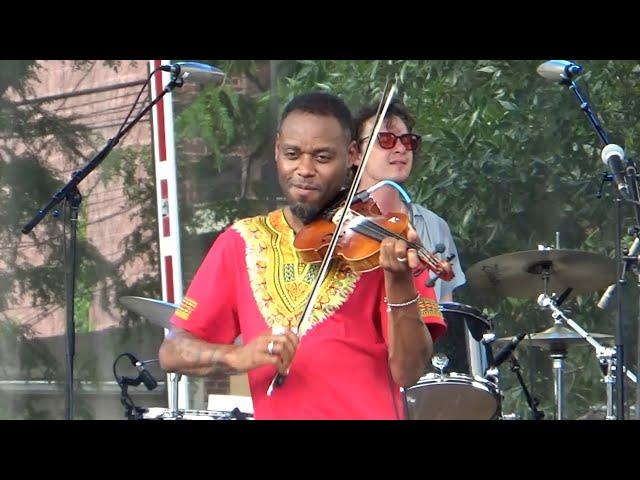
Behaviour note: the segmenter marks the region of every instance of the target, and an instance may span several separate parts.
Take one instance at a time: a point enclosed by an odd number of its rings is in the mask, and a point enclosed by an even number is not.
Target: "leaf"
[[[506,110],[513,111],[517,110],[517,106],[513,103],[508,101],[498,100],[498,101]]]

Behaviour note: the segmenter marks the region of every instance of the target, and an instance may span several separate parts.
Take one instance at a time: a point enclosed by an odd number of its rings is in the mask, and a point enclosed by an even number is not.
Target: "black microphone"
[[[223,83],[225,76],[224,72],[215,67],[203,63],[191,62],[178,62],[174,64],[164,65],[160,66],[160,70],[168,72],[177,77],[181,76],[183,80],[186,80],[202,84],[210,84],[219,85]]]
[[[512,338],[512,340],[504,347],[501,350],[493,359],[492,366],[490,367],[495,368],[501,365],[505,361],[509,358],[518,345],[526,335],[526,332],[524,332]]]
[[[139,377],[142,381],[148,390],[152,390],[156,388],[158,384],[154,377],[150,373],[141,362],[137,361],[135,365],[139,372]]]
[[[365,202],[369,200],[371,192],[367,189],[365,189],[355,194],[352,201],[351,205],[353,205],[361,202]]]
[[[126,353],[132,364],[136,367],[139,372],[138,378],[135,380],[142,381],[148,390],[154,390],[157,386],[157,382],[155,379],[145,367],[143,363],[138,360],[135,356],[129,353]]]
[[[368,188],[361,191],[355,194],[352,201],[352,205],[362,202],[366,202],[370,199],[370,195],[378,189],[386,185],[385,180],[373,185]]]
[[[625,154],[624,150],[619,146],[615,144],[608,144],[602,149],[601,158],[603,162],[611,172],[620,193],[624,198],[630,198],[629,188],[626,179],[624,162]]]
[[[365,202],[369,200],[371,194],[380,188],[389,185],[396,189],[404,199],[408,203],[412,203],[406,192],[396,183],[392,181],[388,180],[383,180],[366,189],[359,192],[355,194],[352,201],[352,205],[361,202]]]
[[[582,71],[582,67],[572,62],[561,60],[551,60],[540,65],[537,69],[537,73],[547,80],[560,83],[565,83],[581,73]]]
[[[607,309],[614,295],[617,290],[618,283],[616,282],[608,287],[603,294],[597,303],[597,307],[604,310]],[[639,255],[640,249],[640,237],[637,237],[632,244],[626,256],[629,257],[635,257]]]

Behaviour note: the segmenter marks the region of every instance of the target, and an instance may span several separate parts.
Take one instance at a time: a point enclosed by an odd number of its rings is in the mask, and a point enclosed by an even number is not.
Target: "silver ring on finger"
[[[274,346],[274,341],[272,340],[268,343],[267,348],[267,350],[270,355],[272,355],[275,353],[273,352]]]

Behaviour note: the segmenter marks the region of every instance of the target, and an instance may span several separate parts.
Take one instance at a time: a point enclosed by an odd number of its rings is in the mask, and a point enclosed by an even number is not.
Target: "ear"
[[[279,154],[279,143],[280,137],[278,132],[276,135],[276,137],[274,147],[274,157],[275,161],[277,161]]]
[[[352,141],[350,145],[349,146],[348,153],[349,167],[354,166],[359,166],[361,162],[361,156],[359,151],[358,150],[356,141]]]

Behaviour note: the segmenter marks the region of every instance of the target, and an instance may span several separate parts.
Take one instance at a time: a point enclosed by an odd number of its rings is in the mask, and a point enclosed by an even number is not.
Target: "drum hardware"
[[[616,281],[616,263],[606,256],[594,253],[539,246],[538,250],[510,253],[487,259],[472,266],[466,273],[470,288],[475,293],[494,300],[503,297],[531,298],[546,299],[543,308],[547,308],[546,302],[551,302],[558,311],[563,316],[558,307],[565,301],[572,292],[576,294],[589,293],[603,289]],[[560,315],[556,313],[554,317],[554,325],[545,331],[532,334],[523,339],[523,345],[542,348],[548,350],[553,363],[554,377],[554,393],[556,401],[556,419],[564,419],[565,396],[564,371],[568,347],[584,345],[586,337],[571,330],[564,325]],[[602,369],[615,370],[615,349],[601,350],[598,358]],[[608,398],[612,398],[613,385],[611,374],[604,373],[608,389]],[[609,335],[584,333],[592,339],[598,338],[602,341],[609,341],[614,338]],[[502,344],[512,340],[508,338],[497,339],[496,344]],[[554,292],[563,292],[559,297]],[[556,248],[560,240],[556,237]]]
[[[532,334],[522,340],[523,346],[540,348],[549,351],[549,355],[552,360],[554,373],[554,397],[556,400],[556,419],[564,419],[565,392],[564,391],[564,370],[568,347],[573,346],[585,346],[584,338],[568,328],[564,326],[561,320],[555,319],[554,326],[542,332]],[[602,340],[612,340],[613,336],[600,334],[591,334],[592,337],[596,337]],[[498,344],[513,340],[509,338],[502,338],[497,340]]]
[[[493,333],[487,333],[483,335],[482,338],[481,342],[486,345],[490,345],[492,343],[496,340],[496,335]]]
[[[178,387],[182,374],[178,373],[173,373],[171,380],[172,382],[172,401],[170,406],[173,417],[178,417],[180,411],[178,407],[179,399],[179,391]]]
[[[446,355],[439,354],[435,354],[432,358],[432,365],[436,368],[440,370],[440,377],[443,378],[444,376],[444,370],[450,361]]]
[[[434,370],[422,376],[416,384],[404,390],[408,419],[433,420],[437,419],[450,420],[462,419],[479,420],[497,419],[500,415],[502,396],[497,384],[497,378],[492,379],[484,378],[492,360],[490,346],[496,336],[490,332],[493,324],[482,313],[472,307],[453,302],[441,303],[440,308],[448,326],[446,334],[434,342],[434,354],[431,361]]]
[[[501,420],[522,420],[522,417],[519,415],[515,413],[512,413],[508,414],[504,414],[501,416]]]
[[[563,311],[559,309],[554,299],[542,293],[538,298],[538,304],[544,309],[550,309],[554,322],[562,327],[562,322],[566,322],[577,334],[567,329],[572,334],[562,341],[567,345],[584,345],[585,340],[594,348],[598,362],[603,373],[607,394],[607,404],[606,419],[616,419],[617,417],[613,411],[613,388],[616,381],[616,360],[617,356],[615,347],[606,347],[599,343],[596,338],[603,340],[614,340],[611,335],[591,334],[582,329],[575,321],[565,315]],[[562,389],[556,388],[557,407],[560,420],[562,416],[563,397],[564,393]],[[626,376],[635,383],[637,383],[637,377],[628,369],[623,366],[623,371]],[[560,382],[562,379],[562,365],[558,366],[558,376]],[[556,359],[554,359],[554,370],[556,367]],[[579,343],[572,340],[579,339]],[[561,354],[556,354],[559,359]],[[569,338],[574,342],[568,342]]]
[[[207,410],[178,410],[177,416],[172,409],[153,407],[145,410],[140,419],[143,420],[253,420],[253,415],[242,412],[237,408],[230,412]]]

